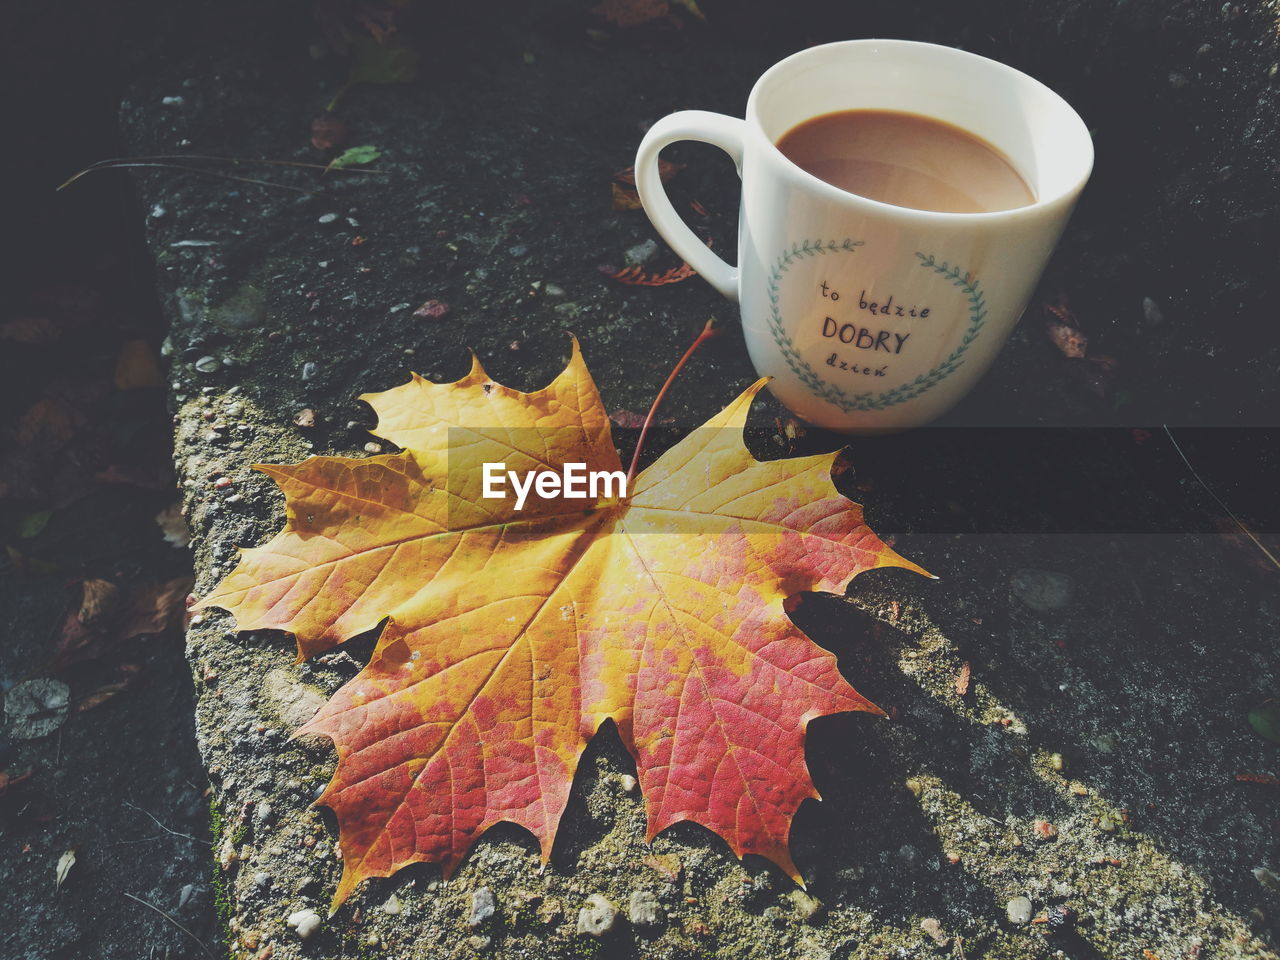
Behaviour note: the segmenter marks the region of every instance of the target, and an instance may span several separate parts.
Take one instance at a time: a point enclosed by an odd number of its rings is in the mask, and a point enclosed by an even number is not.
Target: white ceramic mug
[[[726,297],[740,302],[745,338],[753,364],[782,403],[811,423],[837,430],[870,432],[908,428],[934,419],[960,399],[992,363],[1025,307],[1091,170],[1094,150],[1085,124],[1064,100],[1037,80],[996,61],[944,46],[896,40],[857,40],[812,47],[779,62],[762,75],[751,91],[744,120],[704,111],[681,111],[659,120],[641,141],[635,165],[637,190],[652,223],[675,251]],[[1029,185],[1036,201],[1024,207],[985,213],[936,212],[891,205],[841,190],[799,168],[774,144],[799,123],[828,113],[858,109],[900,111],[934,118],[971,132],[1001,150]],[[681,221],[666,195],[657,170],[660,149],[680,139],[715,144],[734,158],[743,183],[736,268],[718,257]]]

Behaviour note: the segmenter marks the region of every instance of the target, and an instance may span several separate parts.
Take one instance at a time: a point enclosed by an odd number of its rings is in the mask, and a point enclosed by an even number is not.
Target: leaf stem
[[[668,390],[680,372],[691,357],[704,342],[719,334],[720,328],[715,325],[715,318],[710,318],[706,323],[703,329],[678,361],[657,394],[642,426],[627,476],[627,488],[629,489],[633,480],[637,473],[640,460],[647,436],[656,416],[658,410]]]

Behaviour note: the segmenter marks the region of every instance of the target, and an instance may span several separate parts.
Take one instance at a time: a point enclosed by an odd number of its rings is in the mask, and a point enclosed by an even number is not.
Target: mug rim
[[[796,52],[773,64],[757,79],[750,92],[745,113],[748,129],[764,143],[769,154],[803,182],[812,191],[854,206],[868,206],[871,210],[911,219],[952,223],[979,222],[1002,218],[1019,218],[1037,215],[1049,208],[1074,202],[1091,175],[1095,157],[1093,142],[1083,118],[1062,96],[1039,80],[1003,62],[955,47],[919,41],[879,38],[862,38],[815,45]],[[759,113],[759,95],[778,74],[798,62],[837,48],[860,47],[910,48],[937,51],[949,56],[981,62],[984,68],[1004,72],[1038,88],[1062,106],[1076,122],[1087,151],[1087,160],[1080,175],[1066,186],[1027,205],[1000,210],[973,212],[936,211],[887,203],[840,188],[806,171],[784,154],[765,132]]]

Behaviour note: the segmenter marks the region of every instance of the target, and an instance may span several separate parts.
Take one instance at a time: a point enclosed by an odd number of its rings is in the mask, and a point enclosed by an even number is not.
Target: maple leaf
[[[605,411],[576,344],[566,369],[546,388],[526,395],[491,381],[477,362],[459,382],[437,385],[418,376],[396,389],[363,397],[380,417],[376,434],[404,451],[362,459],[315,457],[294,466],[262,466],[286,493],[287,527],[265,546],[245,551],[239,566],[200,605],[230,610],[242,629],[275,628],[295,633],[301,659],[386,621],[369,664],[298,732],[332,738],[340,762],[320,801],[337,814],[345,865],[334,908],[366,877],[386,876],[413,862],[436,862],[450,876],[480,834],[502,820],[528,828],[548,860],[581,751],[603,722],[612,720],[636,762],[651,838],[678,821],[695,821],[722,835],[736,855],[762,854],[800,880],[787,848],[791,820],[804,799],[817,796],[804,761],[805,727],[816,717],[844,711],[881,712],[840,677],[834,656],[813,644],[786,616],[788,598],[807,590],[839,590],[858,572],[887,565],[925,572],[894,553],[865,525],[860,508],[839,494],[831,481],[832,454],[759,463],[744,446],[741,430],[758,383],[637,476],[626,499],[530,499],[518,514],[511,500],[482,499],[482,462],[521,472],[583,462],[588,471],[621,469]]]

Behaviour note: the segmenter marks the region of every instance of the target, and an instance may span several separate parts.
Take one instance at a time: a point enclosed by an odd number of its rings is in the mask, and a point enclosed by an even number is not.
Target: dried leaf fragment
[[[66,880],[72,868],[76,862],[76,853],[74,849],[69,849],[63,853],[57,862],[55,876],[55,888],[60,888]]]
[[[695,275],[696,271],[686,262],[678,266],[660,273],[647,273],[640,266],[626,267],[612,272],[601,270],[610,278],[626,285],[641,286],[661,286],[680,282]]]
[[[955,690],[958,696],[964,697],[968,692],[970,684],[971,674],[971,665],[969,661],[965,661],[961,667],[955,681]]]
[[[66,683],[48,678],[38,678],[19,683],[10,689],[5,698],[5,711],[9,724],[9,735],[15,739],[26,740],[35,739],[52,733],[61,727],[67,716],[70,705],[70,690]]]

